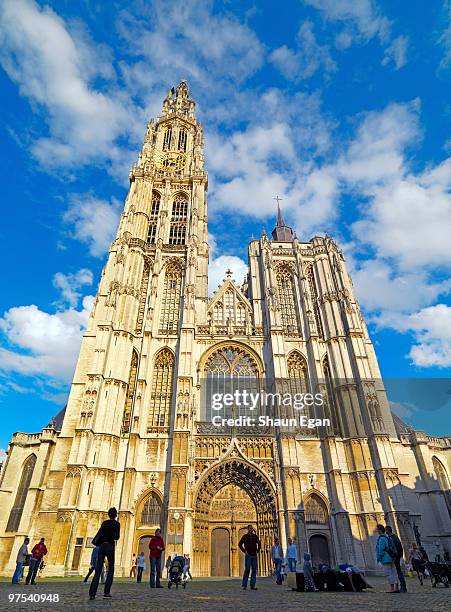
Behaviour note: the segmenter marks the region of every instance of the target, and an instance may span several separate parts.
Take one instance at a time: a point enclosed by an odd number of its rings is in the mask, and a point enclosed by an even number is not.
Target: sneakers
[[[242,584],[242,589],[245,590],[247,589],[247,586],[243,585]]]
[[[103,597],[106,598],[110,598],[113,596],[109,593],[104,593]]]

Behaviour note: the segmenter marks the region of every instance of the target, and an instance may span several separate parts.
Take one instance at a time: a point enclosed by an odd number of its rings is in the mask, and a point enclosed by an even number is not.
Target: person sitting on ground
[[[314,577],[310,554],[304,552],[304,562],[303,566],[304,582],[304,590],[307,592],[313,592],[316,590],[314,581]]]
[[[365,579],[363,571],[359,567],[347,563],[343,563],[336,566],[336,571],[346,572],[348,576],[351,587],[354,592],[360,591],[365,588],[373,588]]]

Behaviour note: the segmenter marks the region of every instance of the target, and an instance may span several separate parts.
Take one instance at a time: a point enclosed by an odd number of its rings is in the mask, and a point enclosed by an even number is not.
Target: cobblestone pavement
[[[428,581],[422,588],[416,579],[408,579],[409,594],[386,594],[386,581],[381,578],[370,578],[375,589],[361,593],[300,593],[292,591],[286,586],[278,586],[269,578],[259,578],[257,591],[242,591],[238,579],[200,579],[189,582],[186,589],[156,589],[151,591],[147,583],[138,584],[126,579],[115,580],[112,591],[113,598],[105,601],[101,587],[94,602],[88,600],[88,587],[73,579],[61,581],[46,579],[32,587],[23,585],[13,586],[5,582],[0,582],[0,610],[37,612],[62,610],[70,612],[90,610],[114,612],[153,611],[205,611],[219,612],[231,610],[236,611],[281,611],[292,610],[321,612],[325,611],[368,612],[404,611],[413,612],[444,612],[451,609],[451,588],[438,587],[433,589]],[[9,602],[8,595],[31,595],[58,595],[59,602]]]

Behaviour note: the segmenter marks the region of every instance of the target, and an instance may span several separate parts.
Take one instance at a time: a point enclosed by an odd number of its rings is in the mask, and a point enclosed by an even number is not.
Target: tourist
[[[401,542],[397,534],[393,533],[391,526],[386,526],[385,531],[389,539],[392,543],[392,545],[396,553],[396,555],[393,560],[394,565],[397,573],[400,588],[400,592],[407,592],[407,588],[403,571],[401,567],[401,561],[403,557],[404,553],[403,547]]]
[[[150,569],[151,567],[150,576],[150,588],[163,588],[160,583],[161,575],[161,560],[162,554],[165,548],[163,539],[161,535],[161,530],[157,529],[154,536],[150,539],[149,545]]]
[[[419,549],[417,545],[414,541],[410,547],[409,551],[408,562],[412,569],[417,575],[421,585],[422,587],[425,576],[425,570],[426,562],[423,554],[420,548]]]
[[[138,555],[137,560],[136,558],[137,576],[137,583],[141,583],[142,581],[142,575],[146,568],[145,556],[143,552],[141,551]]]
[[[354,565],[346,563],[336,565],[336,571],[345,572],[348,576],[351,587],[354,592],[360,591],[365,588],[374,588],[366,580],[364,576],[364,572],[358,567]]]
[[[190,556],[187,552],[186,554],[184,554],[185,563],[184,566],[184,578],[186,581],[186,577],[188,573],[190,579],[192,580],[192,576],[190,572],[190,562],[191,564]]]
[[[397,591],[396,587],[398,579],[393,561],[393,556],[389,553],[392,548],[388,537],[385,532],[385,527],[379,523],[376,527],[378,533],[378,537],[376,547],[376,552],[377,562],[381,564],[390,586],[390,593],[398,592]]]
[[[137,573],[137,562],[136,555],[134,552],[132,558],[130,573],[130,576],[128,577],[132,578],[136,577]]]
[[[87,583],[90,576],[93,572],[95,572],[97,564],[98,556],[100,548],[99,546],[94,546],[93,550],[91,554],[90,565],[88,572],[88,573],[84,579],[83,583]],[[103,568],[102,566],[101,582],[103,583],[104,581],[104,573]]]
[[[286,554],[286,559],[288,567],[288,571],[292,572],[296,572],[297,558],[297,545],[293,542],[292,538],[288,538],[288,544]]]
[[[167,571],[167,579],[169,579],[169,574],[171,563],[172,561],[171,556],[168,556],[165,566]]]
[[[258,558],[261,548],[261,543],[252,525],[250,523],[247,528],[247,533],[243,535],[238,544],[239,548],[245,555],[245,568],[242,580],[242,588],[244,591],[247,587],[247,583],[251,571],[250,586],[251,590],[257,590],[256,582]]]
[[[43,558],[47,553],[47,549],[45,545],[45,539],[41,538],[39,543],[34,546],[31,552],[30,564],[29,569],[26,580],[26,584],[35,584],[36,578]]]
[[[21,577],[23,573],[23,568],[28,556],[28,550],[29,538],[25,537],[23,544],[19,548],[16,559],[16,568],[14,574],[12,578],[12,584],[18,584]]]
[[[99,546],[99,550],[95,572],[89,591],[90,601],[95,599],[101,574],[104,566],[105,558],[108,560],[108,569],[104,587],[104,598],[111,598],[110,592],[114,576],[115,544],[120,536],[120,523],[116,520],[118,514],[115,507],[108,509],[108,519],[103,522],[98,532],[91,542],[96,546]]]
[[[314,580],[313,567],[312,567],[310,554],[304,552],[303,576],[304,574],[304,588],[305,592],[313,592],[316,590]]]
[[[283,581],[282,582],[282,577],[281,572],[283,560],[283,550],[278,537],[274,537],[274,544],[271,550],[271,559],[274,565],[275,572],[276,578],[276,584],[281,585]]]

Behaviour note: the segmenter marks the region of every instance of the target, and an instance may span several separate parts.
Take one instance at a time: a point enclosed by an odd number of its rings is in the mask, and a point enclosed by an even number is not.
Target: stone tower
[[[0,479],[0,572],[10,573],[23,535],[46,538],[49,550],[46,562],[49,575],[81,574],[89,565],[91,541],[110,506],[118,507],[122,533],[116,551],[117,573],[128,575],[132,554],[145,549],[156,527],[163,527],[167,554],[191,553],[195,575],[239,575],[244,562],[237,543],[248,522],[255,524],[263,544],[259,571],[266,575],[270,569],[269,550],[276,532],[285,548],[287,537],[296,537],[300,553],[310,550],[315,563],[349,561],[375,571],[374,544],[376,522],[390,521],[407,546],[420,534],[427,549],[450,551],[451,501],[449,496],[450,440],[415,431],[391,415],[374,349],[357,302],[342,252],[331,237],[315,237],[307,242],[300,241],[279,213],[271,240],[265,232],[248,246],[249,272],[241,287],[227,274],[213,296],[208,296],[207,174],[204,169],[202,128],[185,82],[167,95],[160,117],[148,124],[143,148],[130,172],[130,187],[116,237],[111,246],[81,349],[66,409],[38,434],[14,434]],[[207,391],[231,386],[295,393],[319,393],[325,400],[320,408],[307,408],[308,417],[326,418],[330,425],[313,429],[266,423],[262,426],[214,425]]]

